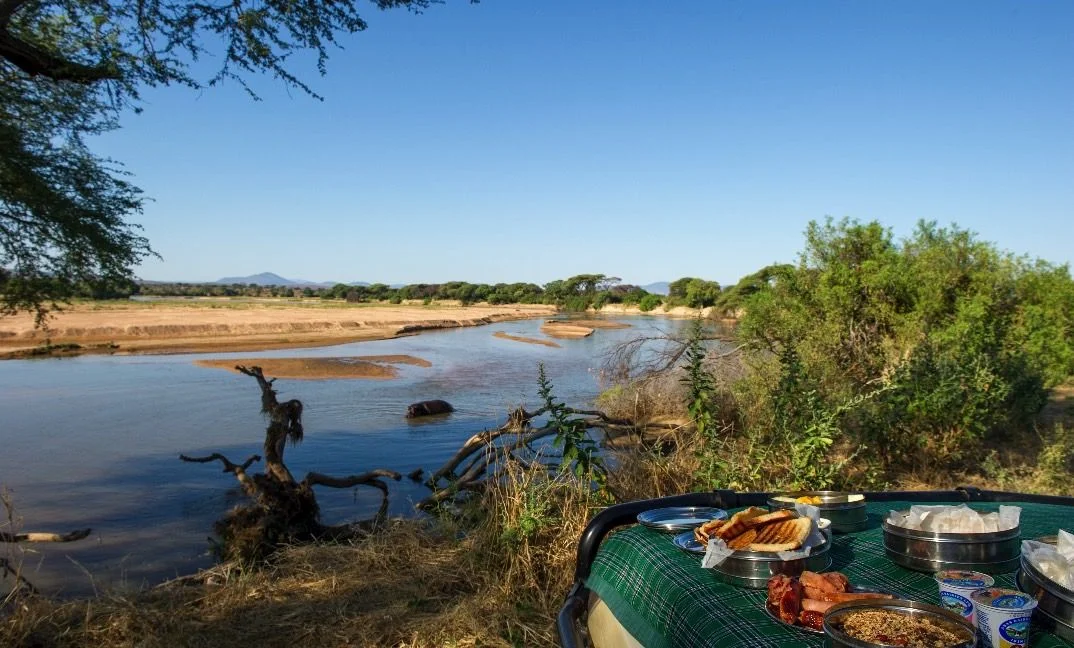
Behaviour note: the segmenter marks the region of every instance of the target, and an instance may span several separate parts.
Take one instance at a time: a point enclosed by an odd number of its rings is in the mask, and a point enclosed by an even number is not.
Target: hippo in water
[[[443,400],[428,400],[409,405],[406,414],[406,418],[414,418],[426,416],[453,412],[454,408],[447,402]]]

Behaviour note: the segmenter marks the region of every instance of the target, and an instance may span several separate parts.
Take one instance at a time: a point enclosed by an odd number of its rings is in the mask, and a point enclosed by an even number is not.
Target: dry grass
[[[461,521],[393,521],[370,538],[348,545],[290,547],[278,552],[271,566],[247,573],[226,566],[131,597],[110,596],[64,603],[21,598],[0,609],[0,646],[139,648],[256,645],[267,648],[301,646],[494,647],[555,645],[554,617],[572,577],[577,539],[595,510],[605,503],[575,479],[511,464],[502,482],[462,509]],[[928,489],[965,485],[1070,494],[1074,467],[1074,425],[1042,427],[1039,443],[988,456],[979,474],[949,474],[940,470],[904,475],[894,487]],[[667,432],[662,443],[613,450],[608,486],[620,501],[691,491],[698,466],[697,440],[688,428]],[[643,406],[649,416],[682,401],[666,396],[678,384],[672,381],[618,394],[623,408]]]
[[[11,606],[7,618],[0,617],[0,646],[139,648],[182,646],[396,646],[400,647],[467,646],[555,646],[553,618],[573,573],[575,543],[597,503],[591,493],[571,477],[548,477],[544,472],[512,466],[501,485],[486,492],[474,510],[486,512],[463,536],[453,524],[414,520],[396,521],[367,539],[348,545],[290,547],[279,551],[270,567],[246,572],[225,566],[131,597],[110,597],[63,603],[24,599]]]

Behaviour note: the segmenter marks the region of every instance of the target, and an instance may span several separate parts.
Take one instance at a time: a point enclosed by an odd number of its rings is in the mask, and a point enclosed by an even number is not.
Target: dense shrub
[[[804,434],[838,410],[841,423],[821,442],[831,453],[866,450],[881,470],[911,468],[922,456],[941,457],[953,466],[986,439],[1003,440],[1026,430],[1031,417],[1044,403],[1047,388],[1074,374],[1074,286],[1068,269],[1012,256],[958,228],[944,229],[922,222],[908,239],[898,243],[879,223],[829,222],[808,225],[805,249],[796,266],[779,266],[747,299],[738,335],[752,348],[754,393],[770,410],[766,424],[784,428],[783,435]],[[767,364],[778,367],[779,381],[759,369]],[[811,454],[811,461],[831,461],[834,455]]]
[[[661,305],[663,301],[659,295],[647,294],[638,302],[638,307],[641,312],[648,312]]]

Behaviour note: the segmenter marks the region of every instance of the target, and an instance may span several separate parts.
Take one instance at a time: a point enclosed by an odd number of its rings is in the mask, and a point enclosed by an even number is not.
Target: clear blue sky
[[[139,220],[164,261],[147,261],[138,272],[145,278],[189,281],[273,271],[290,278],[349,281],[531,281],[540,283],[582,272],[604,272],[637,284],[697,275],[726,283],[773,261],[793,261],[808,221],[828,216],[878,220],[905,236],[920,218],[965,226],[1006,249],[1063,263],[1074,261],[1074,1],[868,2],[486,0],[478,5],[451,0],[424,13],[367,11],[368,31],[344,39],[322,79],[312,67],[301,67],[323,104],[265,78],[255,83],[265,100],[255,104],[235,84],[196,93],[179,87],[148,92],[144,114],[125,116],[122,130],[101,138],[98,149],[124,162],[153,200]]]

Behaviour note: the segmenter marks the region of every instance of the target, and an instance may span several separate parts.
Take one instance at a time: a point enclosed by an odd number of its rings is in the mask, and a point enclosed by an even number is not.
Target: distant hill
[[[338,282],[319,282],[301,279],[289,279],[271,272],[264,272],[258,274],[239,277],[226,277],[219,279],[212,283],[223,284],[251,284],[263,286],[283,286],[306,287],[329,287],[333,286]],[[362,285],[357,283],[353,283],[349,285]]]
[[[650,293],[661,295],[668,295],[669,291],[669,282],[656,282],[649,284],[640,287]]]

